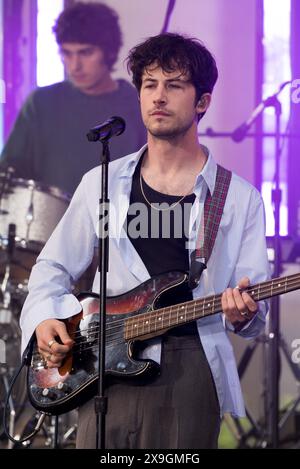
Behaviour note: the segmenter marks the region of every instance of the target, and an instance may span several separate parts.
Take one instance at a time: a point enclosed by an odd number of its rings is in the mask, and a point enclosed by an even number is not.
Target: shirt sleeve
[[[233,288],[236,287],[240,279],[245,276],[249,277],[250,281],[252,285],[266,281],[270,278],[270,270],[267,255],[267,250],[265,232],[265,213],[262,199],[257,190],[253,189],[251,196],[244,229],[243,238],[238,258],[235,269],[230,281],[229,287]],[[251,338],[255,337],[261,333],[265,326],[265,320],[268,309],[268,301],[260,301],[258,304],[258,311],[252,320],[245,324],[243,328],[236,333],[245,338]],[[225,327],[231,331],[234,331],[234,326],[226,319],[223,313],[223,320]]]
[[[22,350],[24,349],[38,324],[44,320],[53,318],[62,319],[75,315],[81,311],[81,305],[72,292],[74,282],[78,279],[91,263],[97,238],[91,213],[87,207],[84,184],[84,179],[76,191],[65,214],[38,257],[29,279],[28,287],[29,293],[24,304],[21,314],[20,323],[22,331]]]

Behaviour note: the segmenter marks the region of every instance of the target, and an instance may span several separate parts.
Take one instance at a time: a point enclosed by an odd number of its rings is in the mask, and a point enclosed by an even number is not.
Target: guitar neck
[[[130,340],[145,337],[153,337],[159,335],[163,331],[222,311],[221,302],[222,294],[218,294],[199,299],[193,300],[183,303],[162,308],[138,315],[134,315],[125,321],[125,339]],[[284,277],[277,278],[251,286],[242,290],[247,292],[256,301],[262,300],[298,289],[300,288],[300,273]]]

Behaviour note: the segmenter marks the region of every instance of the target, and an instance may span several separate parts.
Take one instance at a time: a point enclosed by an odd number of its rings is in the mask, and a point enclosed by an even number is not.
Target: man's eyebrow
[[[187,78],[183,78],[182,76],[177,76],[179,77],[176,77],[172,78],[166,80],[169,82],[174,81],[183,82],[183,83],[191,81]]]
[[[175,77],[167,79],[166,78],[166,82],[175,82],[173,81],[185,83],[191,81],[187,78],[182,78],[182,76],[177,76],[179,77]],[[155,82],[159,80],[156,79],[148,76],[146,77],[144,77],[143,80],[144,82],[147,81]]]
[[[85,52],[93,50],[94,46],[92,45],[90,45],[76,51],[70,51],[69,49],[65,48],[62,46],[59,48],[60,52],[67,53],[74,53],[72,52],[79,53],[85,53]]]

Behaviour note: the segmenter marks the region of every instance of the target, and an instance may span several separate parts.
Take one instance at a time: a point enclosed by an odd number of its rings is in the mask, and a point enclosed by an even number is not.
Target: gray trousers
[[[217,448],[217,444],[220,427],[220,409],[210,369],[200,342],[197,335],[176,336],[168,335],[163,340],[161,371],[157,377],[150,382],[133,383],[129,381],[115,382],[109,385],[107,389],[108,403],[108,410],[106,418],[106,449],[188,449]],[[96,436],[96,421],[94,411],[94,399],[79,407],[79,414],[77,438],[77,448],[95,448]]]

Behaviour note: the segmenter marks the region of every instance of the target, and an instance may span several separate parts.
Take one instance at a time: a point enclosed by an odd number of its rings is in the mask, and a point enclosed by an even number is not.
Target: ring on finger
[[[250,316],[248,311],[244,311],[240,313],[241,315],[242,316],[246,318],[246,319],[250,319]]]
[[[52,354],[48,354],[46,357],[47,362],[48,361],[51,361]]]

